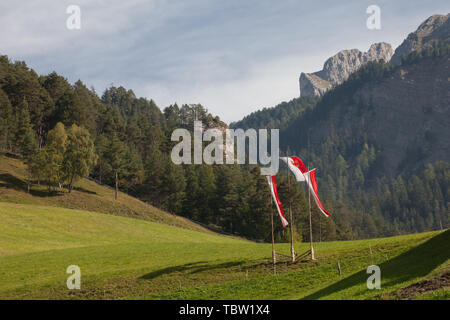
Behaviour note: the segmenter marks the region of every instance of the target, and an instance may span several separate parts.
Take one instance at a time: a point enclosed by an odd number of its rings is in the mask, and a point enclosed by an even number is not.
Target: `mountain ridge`
[[[391,63],[397,65],[401,63],[401,59],[414,51],[420,51],[435,46],[440,40],[444,44],[448,44],[450,39],[450,20],[449,18],[450,14],[444,15],[436,14],[431,16],[419,25],[419,26],[414,32],[410,33],[404,41],[397,47],[393,56],[392,55]]]
[[[447,36],[441,24],[437,29],[442,38],[433,38],[433,44],[402,56],[400,64],[387,63],[383,61],[372,61],[363,65],[342,83],[327,91],[318,99],[315,105],[290,119],[287,126],[280,129],[280,146],[283,151],[289,150],[308,162],[311,167],[318,167],[319,191],[328,202],[326,206],[338,216],[352,222],[351,230],[357,230],[359,221],[368,228],[363,233],[384,229],[382,221],[389,221],[388,234],[404,231],[412,232],[426,228],[439,228],[448,224],[449,218],[448,202],[450,198],[449,185],[450,132],[448,126],[450,122],[450,97],[448,93],[450,63]],[[259,122],[269,127],[273,120],[269,111],[258,113]],[[247,123],[253,122],[250,117],[245,119]]]
[[[299,80],[301,97],[308,96],[321,96],[327,91],[340,84],[348,78],[350,74],[358,70],[363,65],[371,61],[383,60],[387,62],[390,60],[394,52],[390,44],[383,42],[372,44],[367,52],[362,52],[358,49],[342,50],[326,60],[322,70],[312,73],[301,73]]]

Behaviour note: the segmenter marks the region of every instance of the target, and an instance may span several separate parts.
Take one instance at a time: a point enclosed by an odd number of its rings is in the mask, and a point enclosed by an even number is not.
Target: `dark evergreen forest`
[[[250,238],[270,241],[270,215],[273,209],[267,183],[256,165],[174,165],[170,159],[170,153],[174,142],[169,141],[174,128],[192,129],[195,116],[209,128],[227,128],[226,124],[200,104],[170,105],[161,110],[153,100],[136,97],[132,90],[112,86],[99,95],[93,88],[89,88],[80,80],[71,85],[63,76],[53,72],[47,75],[39,75],[23,62],[12,62],[5,56],[0,56],[0,148],[2,152],[21,157],[29,168],[29,188],[38,183],[48,185],[48,193],[71,192],[78,179],[86,176],[130,194],[157,207],[228,232]],[[313,236],[316,241],[338,240],[384,236],[438,229],[448,225],[450,190],[450,170],[448,162],[431,163],[421,169],[389,179],[382,176],[374,179],[379,150],[361,135],[352,139],[341,135],[330,136],[326,144],[307,146],[307,132],[289,131],[297,121],[308,121],[312,123],[323,115],[334,99],[339,99],[363,83],[379,80],[393,72],[394,67],[381,62],[367,65],[351,76],[349,80],[320,99],[307,98],[295,99],[275,107],[257,112],[231,126],[243,128],[278,128],[291,134],[280,136],[284,152],[305,156],[318,170],[319,193],[326,208],[335,215],[329,219],[322,216],[313,204]],[[306,187],[291,180],[290,187],[296,240],[308,241],[307,200]],[[286,210],[288,206],[288,191],[286,168],[282,167],[278,176],[279,192]],[[403,64],[412,64],[432,56],[448,55],[448,49],[440,49],[406,58]],[[282,230],[276,217],[276,241],[289,240],[288,230]]]

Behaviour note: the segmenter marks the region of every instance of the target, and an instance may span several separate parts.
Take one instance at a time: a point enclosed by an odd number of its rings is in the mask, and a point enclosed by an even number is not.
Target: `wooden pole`
[[[309,185],[308,187],[308,202],[309,218],[310,244],[311,260],[315,260],[313,244],[312,231],[312,226],[311,207],[311,191]],[[309,171],[309,157],[310,159],[309,150],[309,134],[308,137],[308,173]],[[308,179],[308,183],[310,183],[310,179]]]
[[[271,225],[272,247],[272,260],[273,264],[274,274],[276,274],[276,254],[274,244],[274,228],[273,213],[273,209],[272,200],[271,203]]]
[[[309,218],[310,236],[310,244],[311,260],[315,260],[314,251],[313,243],[312,232],[312,226],[311,209],[311,199],[310,190],[308,187],[309,191]]]
[[[270,205],[271,209],[270,213],[271,219],[271,229],[272,247],[272,259],[273,265],[274,275],[276,275],[276,254],[274,244],[274,223],[273,219],[274,213],[272,199],[275,203],[275,199],[272,198],[272,195],[270,195]],[[272,192],[271,190],[270,192]]]
[[[291,201],[290,182],[289,168],[288,166],[289,160],[289,156],[287,151],[286,150],[287,165],[287,169],[288,189],[289,205],[290,225],[290,230],[291,250],[291,261],[294,262],[295,262],[295,254],[294,245],[293,226],[293,222],[292,205]]]

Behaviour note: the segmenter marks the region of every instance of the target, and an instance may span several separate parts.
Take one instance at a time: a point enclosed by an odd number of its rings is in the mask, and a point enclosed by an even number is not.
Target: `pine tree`
[[[202,217],[202,221],[204,221],[207,223],[212,223],[214,220],[214,216],[216,213],[216,200],[217,188],[214,173],[212,166],[206,165],[202,165],[198,167],[198,172],[199,196],[200,200],[198,205]]]
[[[164,174],[164,170],[166,165],[166,161],[171,161],[166,156],[160,149],[158,141],[152,140],[152,142],[148,145],[147,150],[147,154],[144,162],[145,178],[144,177],[145,192],[143,196],[153,204],[157,206],[162,206],[164,201],[160,195],[161,194],[162,180]]]
[[[186,190],[188,191],[184,200],[183,209],[183,215],[187,217],[198,221],[203,220],[201,216],[201,210],[200,205],[202,201],[202,195],[200,190],[199,181],[198,170],[193,166],[186,166],[185,170]]]
[[[6,95],[4,91],[0,87],[0,149],[10,149],[11,143],[11,135],[13,134],[14,130],[11,125],[13,121],[12,107],[7,95]]]
[[[184,171],[181,165],[177,165],[173,164],[169,159],[165,164],[164,173],[162,178],[160,190],[162,194],[161,195],[164,199],[164,205],[166,209],[170,212],[174,214],[180,214],[182,210],[183,203],[185,199],[186,193],[186,181],[184,175]]]
[[[27,134],[31,128],[30,117],[28,109],[28,102],[24,99],[15,118],[15,133],[13,142],[14,144],[15,150],[20,151],[23,147],[24,140]]]
[[[120,140],[116,134],[114,134],[111,139],[109,146],[106,153],[105,157],[111,173],[114,177],[115,191],[115,199],[118,200],[119,180],[120,176],[125,173],[126,167],[126,160],[127,148],[125,144]]]
[[[30,192],[32,173],[32,164],[37,152],[38,152],[38,147],[34,132],[31,128],[28,128],[24,136],[23,142],[21,146],[21,153],[23,157],[24,161],[27,166],[28,175],[27,184],[27,192]]]

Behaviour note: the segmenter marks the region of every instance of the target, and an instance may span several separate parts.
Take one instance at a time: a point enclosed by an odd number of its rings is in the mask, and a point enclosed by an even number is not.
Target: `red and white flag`
[[[331,214],[326,210],[322,204],[318,195],[317,187],[316,174],[315,176],[316,170],[317,169],[313,169],[308,172],[304,175],[313,195],[315,201],[319,209],[324,215],[328,217],[332,215]]]
[[[315,169],[308,171],[302,160],[297,157],[293,156],[294,157],[280,157],[287,164],[289,168],[296,178],[297,181],[306,181],[313,195],[315,201],[318,207],[323,214],[328,217],[332,215],[327,211],[325,209],[321,203],[320,199],[318,195],[317,187],[317,183],[315,173]]]
[[[294,175],[297,181],[305,181],[305,177],[304,176],[308,171],[306,167],[301,160],[297,157],[293,156],[294,157],[281,157],[280,159],[284,161],[288,166],[291,171]]]
[[[285,228],[288,224],[288,222],[285,217],[280,199],[279,199],[277,191],[276,178],[275,174],[272,176],[267,176],[267,178],[270,190],[276,206],[279,215],[282,223],[282,227]]]

